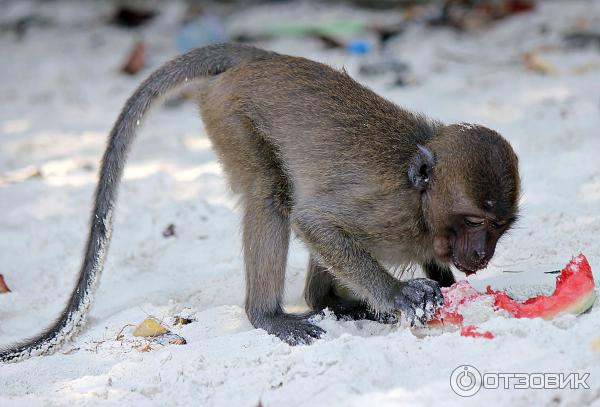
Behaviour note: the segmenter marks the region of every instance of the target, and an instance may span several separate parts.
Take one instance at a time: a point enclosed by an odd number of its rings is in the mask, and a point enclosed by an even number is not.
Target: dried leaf
[[[0,294],[2,293],[6,293],[11,292],[11,291],[6,284],[6,283],[2,274],[0,274]]]
[[[140,352],[148,352],[152,350],[150,344],[145,344],[135,349],[138,350]]]
[[[525,67],[529,70],[542,74],[547,75],[556,75],[557,71],[555,67],[546,62],[538,53],[534,52],[528,52],[524,54],[524,59]]]
[[[140,41],[141,42],[136,43],[134,47],[130,53],[126,63],[125,64],[122,69],[123,72],[133,75],[140,71],[144,65],[145,61],[145,47],[144,43]]]
[[[174,325],[185,325],[189,324],[194,321],[194,320],[180,316],[175,316],[175,320]]]
[[[164,334],[168,331],[159,321],[153,318],[147,318],[139,324],[135,329],[132,336],[145,337],[153,337],[158,336]]]

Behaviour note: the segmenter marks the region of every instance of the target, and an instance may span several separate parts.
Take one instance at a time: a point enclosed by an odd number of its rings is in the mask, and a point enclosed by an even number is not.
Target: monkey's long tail
[[[78,281],[63,312],[57,321],[45,331],[36,337],[6,349],[0,350],[0,361],[5,362],[17,361],[38,355],[52,353],[79,330],[83,326],[93,298],[94,291],[98,285],[110,239],[112,222],[112,215],[117,197],[118,186],[121,179],[126,158],[136,132],[144,116],[153,104],[187,82],[208,76],[217,75],[235,66],[250,62],[271,58],[278,54],[239,44],[219,44],[193,50],[166,63],[147,78],[127,101],[111,131],[100,171],[100,176],[95,195],[95,206],[91,217],[90,230]]]

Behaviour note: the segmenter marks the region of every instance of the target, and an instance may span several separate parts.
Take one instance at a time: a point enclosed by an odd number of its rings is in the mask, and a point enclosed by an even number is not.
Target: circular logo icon
[[[468,365],[459,365],[452,373],[450,377],[450,385],[453,391],[458,395],[462,397],[469,397],[475,395],[480,389],[482,385],[482,378],[481,374],[474,366]]]

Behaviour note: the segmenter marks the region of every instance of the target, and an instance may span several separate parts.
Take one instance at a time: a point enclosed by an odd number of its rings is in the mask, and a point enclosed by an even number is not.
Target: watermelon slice
[[[569,314],[578,315],[588,310],[593,306],[596,296],[593,277],[590,265],[584,255],[581,254],[571,260],[557,278],[555,291],[549,296],[539,295],[522,302],[513,300],[505,292],[493,291],[488,285],[487,293],[495,297],[494,305],[499,309],[504,309],[518,318],[531,318],[540,317],[548,320],[560,315]]]
[[[540,317],[548,320],[564,314],[571,314],[578,315],[590,309],[594,304],[596,297],[594,281],[590,265],[583,254],[579,254],[568,263],[557,278],[555,291],[549,296],[539,295],[524,301],[514,300],[503,291],[494,291],[488,286],[485,294],[478,293],[465,279],[448,288],[441,288],[444,295],[444,305],[438,309],[433,319],[428,322],[428,326],[432,327],[445,325],[456,326],[463,326],[464,318],[462,312],[464,306],[478,301],[483,304],[487,303],[492,304],[495,310],[504,310],[510,315],[517,318],[533,318]],[[490,338],[494,337],[491,332],[478,332],[476,327],[471,325],[461,327],[461,335],[465,336]]]

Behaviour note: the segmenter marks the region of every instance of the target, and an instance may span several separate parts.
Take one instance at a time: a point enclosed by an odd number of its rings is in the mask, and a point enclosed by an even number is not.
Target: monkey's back
[[[307,59],[287,56],[278,56],[238,66],[208,80],[201,89],[199,101],[205,125],[235,192],[247,192],[247,188],[273,188],[259,181],[263,174],[281,174],[295,202],[323,199],[338,210],[348,202],[361,203],[352,207],[357,219],[357,228],[378,228],[384,213],[389,214],[391,209],[383,206],[385,202],[412,202],[420,198],[408,186],[407,168],[408,162],[415,152],[415,143],[425,143],[431,137],[434,125],[423,117],[406,111],[354,81],[347,73]],[[397,211],[398,218],[385,217],[386,230],[396,229],[389,224],[397,225],[399,235],[414,227],[414,214]]]
[[[320,173],[351,174],[353,183],[363,176],[381,179],[380,174],[372,174],[373,170],[403,171],[406,162],[414,152],[415,141],[423,143],[432,135],[422,133],[424,118],[403,110],[355,81],[344,71],[337,71],[323,64],[297,57],[278,56],[273,58],[236,67],[214,78],[210,79],[200,99],[201,109],[212,113],[203,115],[208,123],[217,117],[227,121],[231,116],[244,117],[249,121],[243,125],[253,128],[255,136],[262,137],[276,149],[277,154],[281,154],[291,176],[305,176],[313,180],[318,179]],[[310,174],[306,174],[308,168],[313,168]],[[232,142],[230,133],[227,142]],[[378,166],[379,161],[387,164]]]

